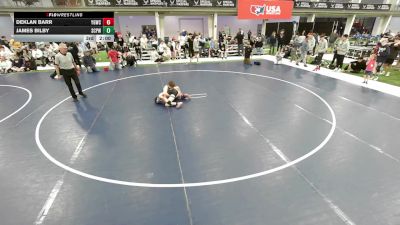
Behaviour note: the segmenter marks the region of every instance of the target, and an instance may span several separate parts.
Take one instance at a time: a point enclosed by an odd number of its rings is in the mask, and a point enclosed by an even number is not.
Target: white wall
[[[388,26],[386,31],[392,30],[391,31],[395,33],[396,33],[400,31],[400,17],[392,17],[391,21]]]
[[[226,24],[229,28],[230,26],[231,34],[231,35],[235,34],[238,32],[239,28],[242,28],[245,32],[246,34],[249,29],[250,29],[254,35],[257,31],[257,25],[262,25],[263,21],[261,20],[245,20],[240,19],[240,20],[235,16],[218,16],[218,31],[222,31]],[[286,22],[290,22],[297,21],[297,23],[300,19],[300,16],[294,16],[290,19],[286,20],[268,20],[267,23]]]
[[[155,17],[153,16],[118,16],[118,23],[116,19],[115,26],[115,30],[121,32],[125,35],[126,31],[130,31],[134,36],[138,36],[141,34],[142,30],[142,25],[155,25]]]
[[[223,30],[226,25],[230,28],[231,34],[232,35],[236,34],[239,30],[239,28],[242,28],[246,34],[248,30],[251,30],[253,34],[256,34],[257,30],[257,26],[258,24],[262,24],[262,20],[246,20],[242,19],[240,20],[235,16],[218,16],[218,22],[217,20],[218,26],[218,31],[219,31]]]
[[[4,15],[0,15],[0,26],[1,30],[0,32],[0,36],[6,36],[9,40],[14,33],[13,26],[13,22],[10,16]]]
[[[206,16],[165,16],[164,19],[164,36],[167,37],[177,37],[178,33],[184,29],[190,33],[196,32],[200,32],[201,33],[206,37],[208,37],[208,17]],[[190,26],[187,25],[190,24]],[[192,23],[190,22],[193,21]]]

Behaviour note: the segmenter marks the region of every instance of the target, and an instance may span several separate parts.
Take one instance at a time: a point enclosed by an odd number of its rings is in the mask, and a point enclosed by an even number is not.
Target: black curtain
[[[314,28],[314,32],[318,33],[319,34],[325,33],[325,35],[329,36],[331,33],[333,28],[334,22],[315,22]]]
[[[278,23],[266,23],[266,30],[265,35],[266,37],[270,37],[273,31],[274,33],[274,31],[277,32],[278,27]]]
[[[304,30],[306,36],[309,32],[313,31],[313,24],[315,23],[311,22],[300,22],[298,26],[298,30],[299,34],[302,34]]]
[[[285,39],[284,43],[285,45],[289,44],[290,41],[293,35],[293,23],[291,22],[283,22],[279,23],[279,29],[278,34],[283,28],[285,32]]]

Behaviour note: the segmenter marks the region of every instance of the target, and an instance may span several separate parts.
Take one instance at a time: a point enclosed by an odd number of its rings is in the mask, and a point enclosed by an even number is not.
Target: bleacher
[[[238,45],[236,44],[229,44],[227,47],[227,52],[228,56],[238,56]],[[142,60],[150,60],[151,58],[151,51],[153,51],[153,49],[149,48],[142,50]],[[181,48],[180,56],[183,56],[184,54],[184,50],[182,49]],[[135,49],[134,48],[130,48],[130,51],[133,53],[135,53]],[[267,52],[265,48],[264,49],[263,53]],[[255,50],[254,48],[253,53],[256,53],[256,49]]]

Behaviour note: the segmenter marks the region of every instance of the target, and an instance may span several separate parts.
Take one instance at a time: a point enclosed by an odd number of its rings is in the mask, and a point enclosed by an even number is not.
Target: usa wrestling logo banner
[[[266,0],[239,0],[238,5],[238,19],[291,19],[292,15],[293,7],[293,1],[288,1]]]

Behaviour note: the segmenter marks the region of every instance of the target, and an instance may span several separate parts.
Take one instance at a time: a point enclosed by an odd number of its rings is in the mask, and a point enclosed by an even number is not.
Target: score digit
[[[110,26],[104,26],[103,29],[103,34],[114,34],[114,27]]]
[[[114,26],[114,18],[103,18],[103,26]]]

